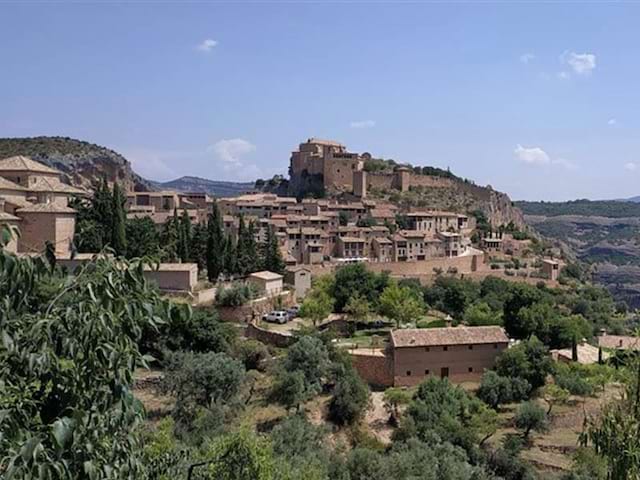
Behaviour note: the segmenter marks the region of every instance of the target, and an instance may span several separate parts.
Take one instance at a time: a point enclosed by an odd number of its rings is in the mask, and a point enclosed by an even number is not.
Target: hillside
[[[625,301],[633,308],[640,307],[640,204],[630,202],[577,200],[569,202],[515,202],[525,212],[525,220],[544,236],[562,242],[577,258],[592,265],[594,280],[608,288],[616,299]]]
[[[66,181],[70,184],[87,188],[92,186],[95,182],[104,177],[110,182],[118,181],[127,190],[131,189],[142,191],[155,189],[149,182],[133,172],[130,162],[118,153],[105,147],[87,142],[66,137],[43,137],[9,138],[0,138],[0,159],[16,155],[23,155],[46,164],[63,172]]]
[[[238,182],[216,181],[194,176],[184,176],[174,180],[163,182],[150,181],[154,186],[162,190],[175,190],[183,192],[204,192],[217,197],[230,197],[239,195],[245,193],[254,189],[254,182],[246,182],[242,183]]]

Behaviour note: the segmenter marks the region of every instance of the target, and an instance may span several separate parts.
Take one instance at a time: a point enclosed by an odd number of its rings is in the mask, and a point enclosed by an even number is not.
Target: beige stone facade
[[[196,263],[160,263],[157,267],[153,266],[146,266],[144,270],[144,276],[147,280],[156,284],[160,290],[164,291],[183,292],[191,292],[196,286],[198,279],[198,268]]]

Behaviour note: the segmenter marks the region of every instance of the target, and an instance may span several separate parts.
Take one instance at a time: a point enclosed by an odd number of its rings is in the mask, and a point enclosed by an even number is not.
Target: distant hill
[[[585,199],[563,202],[546,202],[542,201],[538,202],[520,201],[514,202],[516,206],[520,208],[525,215],[531,215],[551,217],[565,215],[596,216],[614,218],[619,218],[640,217],[640,197],[634,197],[638,200],[628,199],[623,201],[619,200],[605,200],[593,201]]]
[[[633,196],[635,197],[631,197],[624,200],[623,201],[638,203],[640,203],[640,196]]]
[[[240,182],[216,181],[193,176],[184,176],[177,179],[165,182],[160,182],[150,181],[157,189],[166,190],[175,190],[183,192],[204,192],[219,197],[230,197],[240,195],[254,189],[254,182]]]
[[[118,153],[108,148],[83,141],[66,137],[42,137],[8,138],[0,138],[0,159],[17,155],[24,155],[48,165],[61,171],[67,183],[77,186],[88,188],[104,177],[110,182],[118,181],[127,190],[133,189],[140,191],[153,190],[153,185],[132,171],[130,162]]]

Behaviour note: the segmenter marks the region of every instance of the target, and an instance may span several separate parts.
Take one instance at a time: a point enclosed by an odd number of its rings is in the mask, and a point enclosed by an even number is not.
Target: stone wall
[[[358,350],[350,350],[351,359],[354,367],[363,380],[372,385],[382,387],[388,387],[393,386],[393,357],[380,350],[367,349]]]
[[[371,270],[379,273],[385,271],[389,272],[392,277],[416,277],[426,275],[430,276],[434,274],[434,270],[439,268],[446,272],[450,268],[456,268],[459,273],[465,273],[479,270],[486,269],[484,252],[477,255],[469,255],[457,257],[442,257],[429,259],[421,261],[397,262],[387,262],[381,263],[371,262],[366,265]]]
[[[293,291],[286,290],[275,296],[258,298],[245,305],[238,307],[231,307],[215,306],[218,312],[221,320],[239,323],[249,323],[253,320],[259,319],[264,314],[276,308],[276,298],[280,296],[283,308],[287,308],[294,304],[294,299]]]
[[[245,331],[245,335],[246,337],[255,339],[263,343],[279,347],[287,347],[293,344],[297,339],[289,333],[272,331],[261,328],[250,322]]]

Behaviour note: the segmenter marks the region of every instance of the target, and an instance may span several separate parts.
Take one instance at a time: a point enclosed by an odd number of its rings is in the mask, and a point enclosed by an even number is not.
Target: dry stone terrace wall
[[[359,350],[351,350],[350,352],[352,363],[354,367],[363,380],[371,385],[381,387],[388,387],[393,386],[394,378],[393,357],[380,350],[363,349]]]

